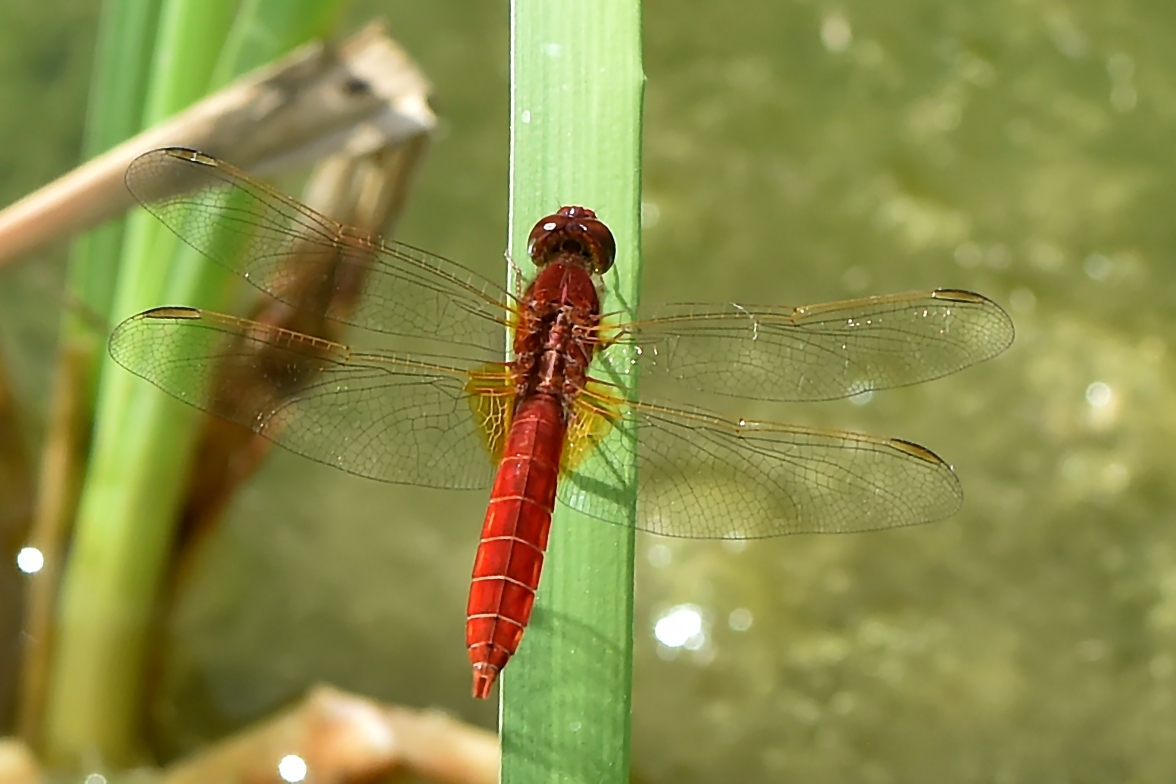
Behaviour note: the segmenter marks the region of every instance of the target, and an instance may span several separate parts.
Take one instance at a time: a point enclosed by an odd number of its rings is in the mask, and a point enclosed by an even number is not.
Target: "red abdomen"
[[[553,395],[540,393],[523,400],[515,413],[492,492],[475,561],[467,614],[467,644],[473,669],[473,696],[486,698],[496,678],[516,650],[530,617],[547,544],[565,432],[561,402]]]

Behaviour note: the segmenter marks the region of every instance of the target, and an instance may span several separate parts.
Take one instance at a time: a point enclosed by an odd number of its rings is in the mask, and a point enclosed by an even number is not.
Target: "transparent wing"
[[[223,162],[194,150],[164,147],[139,156],[127,169],[126,184],[136,199],[187,244],[282,302],[303,308],[313,307],[295,293],[311,289],[330,293],[316,307],[330,319],[380,332],[501,350],[512,299],[503,289],[449,260],[400,243],[385,241],[334,221]]]
[[[120,323],[110,339],[110,353],[117,363],[188,404],[249,429],[302,456],[372,479],[431,487],[476,488],[489,485],[496,467],[484,445],[487,439],[471,409],[469,394],[486,394],[467,372],[438,362],[419,360],[378,352],[355,352],[346,346],[284,329],[208,311],[173,307],[149,310]],[[510,385],[489,383],[489,394],[506,393]]]
[[[626,518],[630,481],[622,467],[636,461],[638,487],[637,528],[673,537],[751,539],[799,533],[863,531],[898,527],[939,520],[954,513],[962,501],[962,489],[951,467],[926,448],[904,441],[842,431],[818,430],[766,422],[731,422],[704,411],[675,409],[651,404],[625,404],[589,390],[576,408],[577,419],[606,416],[615,422],[610,430],[586,425],[572,430],[602,432],[593,452],[564,472],[558,496],[571,507],[609,522]]]
[[[990,299],[967,291],[942,289],[864,298],[805,307],[774,307],[695,305],[668,306],[659,317],[620,326],[619,341],[636,345],[643,383],[671,380],[690,393],[699,390],[733,397],[783,401],[811,401],[841,398],[869,390],[899,387],[938,378],[997,355],[1011,344],[1015,332],[1010,317]]]

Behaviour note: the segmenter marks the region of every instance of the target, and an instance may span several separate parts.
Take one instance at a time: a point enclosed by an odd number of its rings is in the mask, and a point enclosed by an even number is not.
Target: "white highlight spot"
[[[84,780],[84,784],[106,784],[107,780],[102,774],[96,773],[90,773]]]
[[[1037,303],[1037,299],[1034,293],[1030,289],[1023,287],[1019,287],[1012,290],[1009,295],[1009,303],[1013,310],[1022,314],[1027,314],[1034,311]]]
[[[738,608],[731,612],[728,619],[728,624],[732,630],[741,632],[746,631],[753,625],[753,615],[750,610],[743,608]]]
[[[541,45],[541,53],[550,57],[559,57],[562,53],[562,45],[557,43],[546,43]]]
[[[826,16],[822,22],[820,35],[823,44],[830,52],[844,52],[849,46],[852,41],[852,29],[847,19],[842,14],[834,13]]]
[[[647,558],[650,564],[656,568],[663,568],[669,565],[672,561],[672,554],[667,546],[658,544],[651,547],[647,554]]]
[[[660,222],[660,209],[656,203],[649,201],[641,201],[641,222],[642,228],[653,228]]]
[[[1113,263],[1107,256],[1099,253],[1093,253],[1086,257],[1083,263],[1083,267],[1084,271],[1089,278],[1099,281],[1105,280],[1109,276],[1112,271]]]
[[[1100,408],[1110,403],[1113,397],[1113,391],[1106,383],[1099,381],[1090,384],[1086,389],[1085,396],[1088,403],[1093,407]]]
[[[655,623],[654,636],[662,644],[671,648],[685,648],[695,650],[701,648],[705,641],[701,611],[696,605],[679,605],[671,609]]]
[[[521,121],[525,124],[530,123],[531,119],[531,114],[530,110],[523,110],[521,114]]]
[[[17,553],[16,562],[18,569],[27,574],[33,574],[39,572],[44,566],[44,557],[41,551],[34,547],[24,547]]]
[[[874,392],[871,390],[865,390],[849,397],[848,399],[850,403],[860,406],[868,404],[872,399]]]
[[[300,757],[296,755],[287,755],[281,759],[278,765],[278,772],[280,777],[287,782],[300,782],[304,780],[308,772],[308,768],[304,760]]]

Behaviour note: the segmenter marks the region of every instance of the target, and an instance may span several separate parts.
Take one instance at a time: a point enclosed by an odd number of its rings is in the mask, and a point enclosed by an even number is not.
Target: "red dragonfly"
[[[848,532],[898,527],[945,518],[959,507],[963,494],[952,468],[931,451],[908,441],[767,422],[726,419],[706,410],[627,400],[615,384],[589,373],[594,359],[612,354],[640,368],[642,382],[670,381],[685,391],[776,401],[824,401],[933,379],[997,355],[1012,342],[1013,324],[1001,307],[975,292],[938,289],[809,306],[673,305],[630,323],[600,311],[599,278],[614,264],[614,236],[590,208],[566,207],[536,223],[527,248],[539,271],[523,293],[511,293],[450,260],[337,223],[222,162],[193,150],[170,148],[149,152],[130,165],[126,181],[137,199],[185,242],[299,313],[313,326],[337,322],[443,349],[444,355],[365,350],[290,329],[186,307],[157,307],[126,320],[112,334],[110,350],[115,361],[183,401],[245,427],[301,455],[375,480],[441,488],[492,488],[468,603],[467,636],[475,697],[484,698],[521,641],[537,588],[555,499],[606,522],[627,518],[622,466],[636,462],[640,482],[637,529],[680,538],[756,538],[808,532]],[[223,367],[234,362],[271,381],[263,394],[243,395]],[[506,327],[514,330],[513,361],[503,362]],[[700,479],[723,488],[722,494],[702,490]]]

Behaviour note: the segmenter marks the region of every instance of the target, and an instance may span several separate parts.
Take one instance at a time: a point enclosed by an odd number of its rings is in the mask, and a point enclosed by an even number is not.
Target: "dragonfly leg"
[[[511,271],[515,289],[514,293],[517,298],[521,299],[525,293],[525,281],[521,267],[515,262],[509,250],[504,252],[504,257]]]

